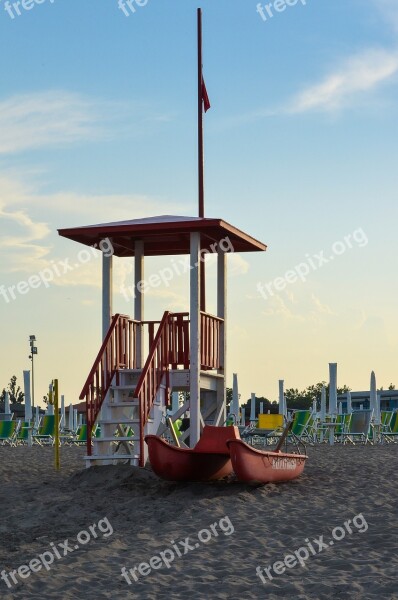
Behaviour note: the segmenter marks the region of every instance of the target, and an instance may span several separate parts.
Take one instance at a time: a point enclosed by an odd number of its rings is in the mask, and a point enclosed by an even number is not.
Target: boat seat
[[[195,452],[202,452],[220,454],[229,454],[229,450],[227,444],[226,445],[227,440],[236,439],[240,440],[239,428],[236,426],[219,427],[213,426],[205,426],[203,430],[201,438],[194,448]]]

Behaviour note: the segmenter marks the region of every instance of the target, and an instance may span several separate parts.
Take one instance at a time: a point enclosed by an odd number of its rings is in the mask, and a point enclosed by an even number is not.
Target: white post
[[[245,408],[242,408],[241,413],[241,425],[244,426],[245,426],[246,420]]]
[[[61,426],[62,430],[65,429],[66,423],[65,403],[65,400],[64,395],[61,395]]]
[[[231,401],[230,408],[230,414],[234,414],[235,416],[235,422],[238,423],[239,421],[239,402],[238,381],[238,377],[236,373],[234,373],[233,376],[232,403]]]
[[[200,255],[200,235],[197,231],[190,234],[190,437],[190,446],[194,447],[200,438],[200,366],[201,362],[200,357],[201,353],[200,346]]]
[[[285,400],[284,393],[284,380],[279,380],[279,414],[284,415],[286,414]]]
[[[329,414],[333,415],[337,415],[337,363],[329,363]]]
[[[326,390],[325,386],[322,386],[321,394],[321,398],[320,415],[321,422],[324,422],[326,417]]]
[[[135,244],[134,271],[134,289],[135,293],[134,298],[134,320],[141,322],[144,320],[144,304],[142,284],[144,277],[144,244],[142,240],[137,240]],[[137,328],[136,351],[137,368],[141,369],[144,365],[144,338],[142,325]]]
[[[113,256],[106,256],[103,252],[102,261],[102,339],[104,339],[109,329],[112,317],[112,303],[113,281]]]
[[[31,421],[32,419],[31,393],[30,388],[31,390],[30,381],[30,371],[23,371],[24,384],[25,404],[25,421]]]
[[[227,306],[226,302],[227,294],[227,254],[218,247],[217,264],[217,316],[223,319],[220,329],[220,345],[219,349],[220,357],[220,363],[222,367],[217,373],[223,376],[222,396],[217,399],[218,409],[222,403],[223,408],[220,414],[220,420],[223,424],[226,419],[226,381],[227,371],[226,367],[227,359],[227,341],[226,337],[227,321]]]
[[[353,410],[352,409],[352,403],[351,394],[348,390],[347,395],[347,414],[352,414]]]
[[[40,411],[39,406],[36,405],[35,408],[35,415],[34,424],[34,428],[37,429],[39,428],[40,418]]]
[[[177,392],[172,392],[172,414],[174,415],[179,409],[179,393]]]
[[[254,423],[256,420],[256,397],[255,393],[251,393],[251,406],[250,419],[250,423]]]
[[[71,403],[69,406],[68,423],[68,429],[71,431],[73,431],[73,406]]]
[[[5,394],[4,409],[5,416],[6,415],[11,415],[10,407],[9,394],[6,390]]]

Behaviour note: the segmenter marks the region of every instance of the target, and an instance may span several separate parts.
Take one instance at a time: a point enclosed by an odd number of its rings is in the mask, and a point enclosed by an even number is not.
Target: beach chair
[[[20,424],[20,421],[0,421],[0,445],[16,446],[16,440]]]
[[[311,410],[296,410],[293,414],[293,423],[290,432],[295,437],[300,440],[306,440],[311,444],[315,443],[316,439],[316,419],[314,415]]]
[[[77,430],[75,439],[73,440],[73,444],[77,446],[86,445],[87,443],[87,424],[83,424],[79,426]],[[92,431],[92,438],[96,437],[100,437],[100,429],[98,425],[94,425]]]
[[[349,414],[339,415],[336,416],[336,426],[334,430],[334,437],[336,442],[342,442],[346,433],[350,430],[352,415],[352,413]]]
[[[394,411],[382,411],[381,414],[381,431],[390,431],[390,426],[394,413]]]
[[[33,443],[36,443],[41,446],[46,445],[54,445],[55,433],[55,425],[56,427],[55,415],[44,415],[41,420],[38,431],[35,435],[35,432],[32,437],[33,439]]]
[[[30,421],[20,421],[20,425],[17,436],[16,441],[17,445],[19,445],[28,444],[30,431],[32,431],[32,426]]]
[[[398,442],[398,412],[393,412],[388,426],[388,430],[382,429],[380,433],[381,435],[381,439],[382,443],[386,441],[387,443]]]
[[[344,444],[349,442],[354,444],[358,441],[365,444],[372,441],[371,438],[372,435],[371,430],[371,422],[373,414],[373,409],[368,409],[366,410],[356,411],[352,413],[349,427],[342,435],[342,440]]]

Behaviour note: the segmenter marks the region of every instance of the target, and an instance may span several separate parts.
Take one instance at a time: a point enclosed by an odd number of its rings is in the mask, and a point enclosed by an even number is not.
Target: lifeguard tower
[[[103,342],[80,396],[86,401],[88,433],[86,464],[112,464],[116,461],[128,460],[131,464],[144,466],[147,456],[144,438],[147,434],[163,433],[165,412],[172,392],[189,392],[189,397],[173,416],[174,421],[189,412],[190,426],[184,434],[192,448],[198,442],[203,424],[224,425],[226,417],[226,367],[227,345],[226,335],[227,255],[231,252],[254,252],[267,250],[265,245],[221,219],[173,216],[161,216],[128,221],[102,224],[59,230],[59,235],[89,246],[101,247],[103,239],[110,239],[114,254],[103,253],[102,288],[102,324]],[[190,291],[189,312],[173,313],[166,311],[160,321],[146,321],[144,317],[144,258],[150,256],[170,256],[189,255]],[[132,257],[134,264],[134,315],[113,315],[112,307],[113,291],[112,273],[113,261],[118,257]],[[217,315],[212,315],[202,310],[204,299],[201,295],[204,256],[210,253],[217,253]],[[93,437],[94,449],[91,443],[91,430],[97,422],[101,428],[101,437]]]
[[[102,310],[102,326],[103,342],[80,396],[86,403],[88,436],[86,464],[111,464],[127,460],[133,465],[144,466],[147,458],[145,434],[161,435],[166,428],[164,421],[170,394],[174,392],[187,392],[184,403],[172,417],[174,421],[189,413],[190,425],[180,439],[189,439],[189,446],[196,446],[204,424],[223,425],[226,419],[226,368],[227,346],[226,334],[227,256],[230,252],[254,252],[267,250],[265,245],[222,219],[204,217],[204,189],[203,114],[210,106],[202,74],[202,13],[198,8],[198,179],[199,217],[163,216],[58,230],[61,236],[89,246],[101,247],[101,242],[107,238],[112,242],[113,254],[103,253]],[[151,256],[170,256],[189,255],[190,286],[189,312],[173,313],[166,311],[160,321],[145,321],[144,316],[144,258]],[[134,261],[134,315],[113,315],[112,306],[113,291],[112,274],[113,260],[118,257],[131,257]],[[217,252],[217,315],[206,313],[204,254]],[[101,427],[101,436],[92,438],[92,429],[97,423]]]

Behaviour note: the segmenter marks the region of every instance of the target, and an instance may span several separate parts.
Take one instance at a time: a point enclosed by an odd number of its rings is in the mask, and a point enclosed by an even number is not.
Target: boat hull
[[[246,482],[268,483],[273,482],[282,482],[292,480],[300,476],[303,471],[307,457],[306,455],[289,454],[280,452],[270,452],[258,450],[252,447],[240,440],[229,440],[227,444],[229,448],[233,469],[239,480]]]
[[[224,453],[205,451],[199,451],[192,449],[178,448],[169,444],[158,436],[148,435],[145,438],[149,451],[149,459],[152,469],[160,478],[171,481],[209,481],[221,479],[231,474],[233,469],[231,459],[227,448]]]

